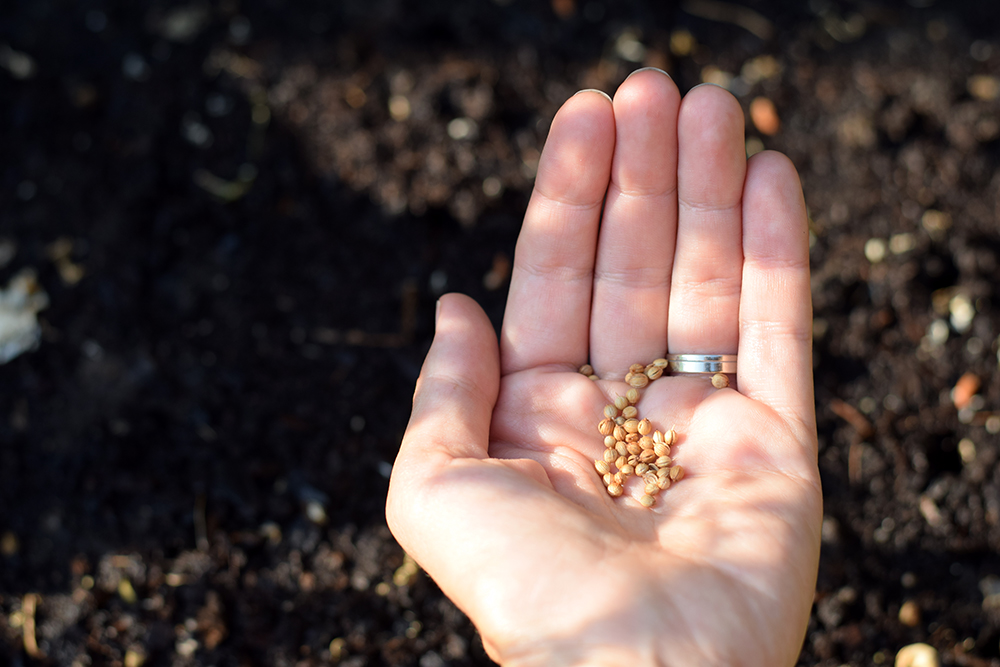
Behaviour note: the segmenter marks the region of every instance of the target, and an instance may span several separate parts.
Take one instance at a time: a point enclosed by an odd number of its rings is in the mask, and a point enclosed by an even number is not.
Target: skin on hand
[[[435,337],[417,385],[412,415],[391,479],[386,515],[394,536],[477,626],[490,656],[503,665],[794,665],[801,648],[815,587],[822,517],[812,380],[807,218],[797,175],[786,157],[768,151],[745,159],[742,109],[728,91],[701,85],[682,98],[673,82],[659,70],[640,70],[623,83],[613,99],[589,90],[568,99],[553,121],[518,244],[500,341],[479,305],[462,295],[447,295],[439,301]],[[680,437],[673,453],[686,478],[658,496],[653,509],[641,507],[642,480],[630,478],[622,498],[610,499],[592,465],[604,450],[596,427],[604,405],[628,388],[621,380],[630,363],[646,363],[669,352],[738,353],[738,377],[729,389],[715,390],[707,378],[665,376],[644,389],[638,407],[660,429],[675,427]],[[575,371],[588,360],[603,380],[593,382]]]

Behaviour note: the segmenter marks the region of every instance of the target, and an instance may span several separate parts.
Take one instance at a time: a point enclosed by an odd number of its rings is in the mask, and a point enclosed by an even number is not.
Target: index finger
[[[536,181],[517,243],[509,293],[500,340],[502,374],[547,364],[583,364],[588,358],[591,295],[598,228],[615,142],[614,117],[610,97],[598,91],[583,91],[564,103],[554,119],[540,159]]]

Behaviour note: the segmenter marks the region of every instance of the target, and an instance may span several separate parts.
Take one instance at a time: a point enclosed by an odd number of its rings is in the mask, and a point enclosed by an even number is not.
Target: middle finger
[[[667,311],[677,212],[677,116],[681,95],[672,80],[661,70],[647,69],[635,72],[621,85],[614,97],[616,143],[596,259],[591,325],[591,363],[602,378],[621,378],[631,363],[661,357],[665,350],[667,330]]]

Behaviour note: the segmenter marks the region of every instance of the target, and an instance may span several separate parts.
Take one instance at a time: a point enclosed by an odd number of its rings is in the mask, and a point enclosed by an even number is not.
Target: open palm
[[[787,158],[769,152],[745,160],[742,111],[731,94],[710,85],[694,89],[682,100],[670,78],[648,69],[630,76],[611,101],[590,91],[568,100],[553,122],[518,246],[500,346],[484,313],[470,298],[450,294],[439,303],[436,335],[415,394],[413,414],[393,472],[386,515],[398,540],[478,626],[491,658],[510,665],[658,664],[665,665],[793,665],[798,655],[813,595],[818,557],[821,498],[818,480],[810,350],[811,323],[805,214],[797,177]],[[639,505],[643,482],[632,477],[620,499],[610,498],[593,466],[605,448],[596,427],[604,406],[629,388],[622,379],[630,363],[646,363],[667,353],[738,353],[738,383],[718,391],[703,377],[665,376],[641,390],[638,411],[662,431],[674,427],[679,436],[671,454],[687,473],[648,509]],[[575,371],[588,359],[602,379],[595,383]]]

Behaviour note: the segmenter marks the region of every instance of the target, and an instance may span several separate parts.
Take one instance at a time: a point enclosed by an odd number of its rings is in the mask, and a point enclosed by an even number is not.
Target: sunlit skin
[[[698,86],[682,99],[672,79],[657,70],[639,70],[623,83],[612,100],[587,90],[566,101],[552,122],[518,243],[500,341],[480,306],[463,295],[447,295],[439,301],[435,337],[418,382],[412,414],[393,472],[387,506],[390,529],[402,545],[478,627],[489,655],[502,665],[794,666],[801,648],[815,587],[822,517],[812,380],[807,218],[797,174],[785,156],[767,151],[745,159],[743,112],[734,96],[716,86]],[[738,353],[738,372],[729,388],[713,389],[710,377],[664,376],[640,391],[639,413],[663,431],[673,426],[679,435],[672,454],[687,476],[660,495],[649,510],[638,503],[644,484],[633,476],[619,499],[609,497],[593,465],[605,448],[597,427],[604,406],[629,388],[622,379],[630,364],[649,362],[668,353]],[[576,372],[587,361],[602,379],[594,382]]]

